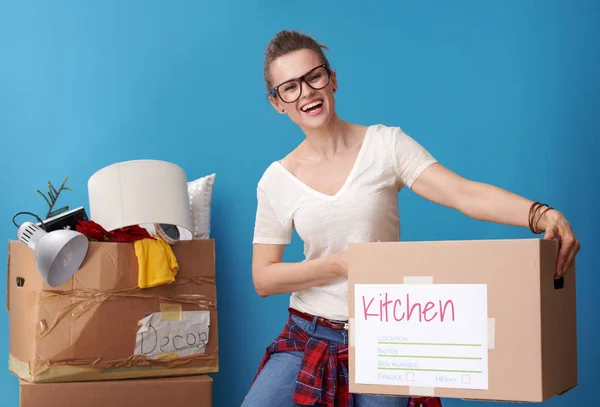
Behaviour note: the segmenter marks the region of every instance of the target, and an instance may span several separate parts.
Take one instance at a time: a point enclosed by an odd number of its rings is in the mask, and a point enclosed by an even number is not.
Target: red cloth
[[[93,221],[83,221],[79,220],[79,224],[76,226],[76,230],[86,236],[90,241],[111,242],[134,242],[145,238],[154,239],[148,232],[146,229],[136,225],[125,227],[108,232],[99,224]]]
[[[256,376],[260,373],[267,362],[271,354],[278,352],[295,351],[305,351],[292,399],[296,404],[312,406],[319,402],[328,407],[341,406],[351,406],[351,400],[348,390],[348,369],[347,365],[348,355],[348,347],[344,345],[338,346],[329,345],[328,341],[312,338],[297,326],[290,317],[279,337],[275,339],[267,349],[258,369]]]
[[[267,348],[254,379],[255,381],[272,354],[279,352],[296,351],[303,351],[304,355],[293,395],[292,401],[300,405],[313,406],[318,403],[327,407],[344,406],[353,407],[353,400],[348,387],[349,378],[348,371],[348,345],[332,345],[326,340],[312,338],[308,334],[298,327],[290,317],[281,333]],[[429,397],[410,398],[409,407],[442,407],[440,399]]]
[[[442,407],[441,399],[436,397],[420,397],[416,398],[411,398],[410,403],[409,401],[408,407]]]

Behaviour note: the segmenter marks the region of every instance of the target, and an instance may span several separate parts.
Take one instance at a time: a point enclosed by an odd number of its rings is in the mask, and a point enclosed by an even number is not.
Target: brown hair
[[[267,92],[270,92],[272,87],[271,80],[270,67],[272,62],[279,57],[291,52],[297,51],[303,49],[307,49],[316,53],[324,64],[330,64],[329,63],[322,49],[328,49],[327,47],[319,43],[313,38],[309,36],[293,30],[283,30],[276,34],[274,38],[269,43],[266,48],[264,66],[264,77],[266,84]]]

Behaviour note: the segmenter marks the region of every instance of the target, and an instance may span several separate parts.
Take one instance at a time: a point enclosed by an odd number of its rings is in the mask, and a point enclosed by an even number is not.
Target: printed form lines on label
[[[464,370],[442,369],[437,369],[403,368],[379,367],[376,369],[380,370],[403,371],[412,371],[410,372],[419,371],[430,372],[453,373],[475,373],[473,374],[484,373],[480,370]]]
[[[484,345],[480,344],[473,344],[451,343],[446,343],[426,342],[376,342],[380,345],[413,345],[436,346],[457,346],[476,347],[480,347]]]
[[[378,357],[387,358],[413,358],[436,359],[443,359],[466,360],[482,360],[482,357],[472,357],[450,356],[436,356],[430,355],[432,356],[418,355],[396,355],[382,354],[378,354]]]

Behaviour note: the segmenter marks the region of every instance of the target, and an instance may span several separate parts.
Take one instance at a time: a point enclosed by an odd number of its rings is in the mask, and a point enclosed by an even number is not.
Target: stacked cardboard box
[[[172,378],[160,378],[137,380],[124,380],[89,382],[79,382],[44,384],[37,384],[21,381],[20,406],[25,407],[37,407],[41,406],[50,407],[99,407],[176,406],[212,407],[212,379],[206,375],[198,375]]]
[[[18,241],[9,241],[7,308],[10,314],[10,343],[9,370],[21,379],[21,407],[38,406],[37,400],[44,400],[46,405],[129,406],[168,403],[173,407],[181,406],[191,396],[197,406],[210,406],[212,402],[212,380],[206,374],[218,372],[218,337],[214,239],[181,241],[171,246],[179,264],[175,282],[145,289],[138,288],[138,263],[133,243],[91,242],[86,259],[74,277],[61,286],[53,288],[43,283],[36,268],[33,251]]]

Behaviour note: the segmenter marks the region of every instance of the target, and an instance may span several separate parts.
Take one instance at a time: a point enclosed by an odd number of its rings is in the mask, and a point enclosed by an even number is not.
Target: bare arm
[[[440,164],[436,163],[427,168],[412,186],[412,190],[419,195],[433,202],[455,209],[468,216],[475,219],[515,226],[529,227],[528,218],[532,201],[518,195],[495,186],[466,179],[454,173]],[[539,229],[546,232],[545,239],[551,239],[558,238],[561,244],[557,265],[557,276],[561,276],[572,266],[576,254],[579,250],[580,246],[571,229],[570,225],[560,212],[554,209],[545,212],[541,218],[535,220]]]
[[[253,280],[256,292],[262,297],[278,294],[288,293],[320,285],[335,278],[346,275],[345,258],[341,255],[332,255],[324,258],[301,262],[289,263],[282,262],[285,245],[265,244],[254,244],[252,272]]]
[[[437,162],[426,169],[412,186],[412,191],[431,201],[457,210],[474,219],[504,224],[513,226],[528,227],[528,213],[533,201],[492,185],[466,179],[444,167]],[[538,225],[543,228],[542,222]]]

